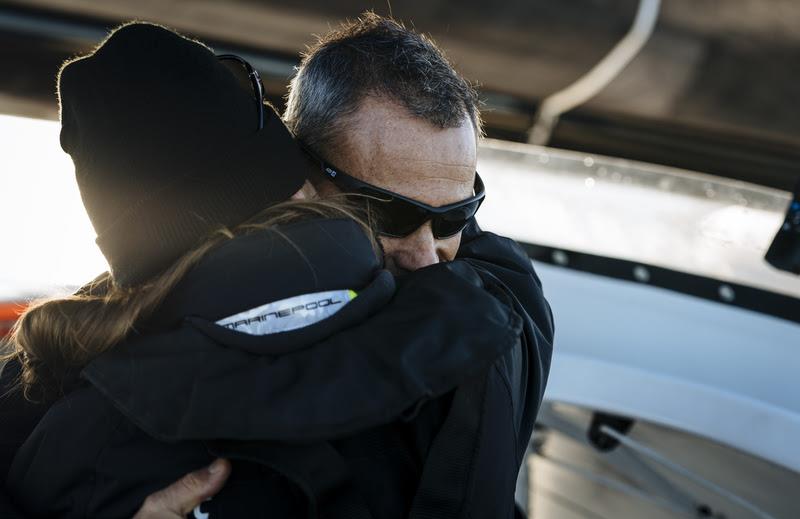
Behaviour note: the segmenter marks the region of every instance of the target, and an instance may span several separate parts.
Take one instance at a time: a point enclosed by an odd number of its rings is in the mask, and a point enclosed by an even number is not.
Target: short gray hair
[[[284,121],[296,137],[313,150],[325,156],[332,145],[345,131],[349,116],[358,110],[362,100],[369,95],[382,96],[397,102],[413,115],[441,128],[458,128],[468,117],[478,135],[482,132],[478,95],[475,88],[454,69],[434,42],[425,36],[408,29],[394,20],[367,11],[360,17],[323,36],[304,55],[296,74],[290,84]]]

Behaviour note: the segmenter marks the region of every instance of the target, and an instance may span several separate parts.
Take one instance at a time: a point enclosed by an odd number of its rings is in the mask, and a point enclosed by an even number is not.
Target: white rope
[[[659,464],[714,493],[764,519],[775,519],[773,516],[762,510],[752,503],[741,497],[698,475],[686,468],[672,461],[663,455],[606,425],[602,425],[599,429],[602,433],[612,437],[626,447]]]
[[[553,128],[560,115],[588,101],[608,85],[630,62],[640,51],[649,39],[657,21],[661,0],[640,0],[634,21],[629,31],[606,56],[587,73],[569,86],[545,98],[540,105],[535,121],[529,133],[529,144],[546,145],[550,139]]]

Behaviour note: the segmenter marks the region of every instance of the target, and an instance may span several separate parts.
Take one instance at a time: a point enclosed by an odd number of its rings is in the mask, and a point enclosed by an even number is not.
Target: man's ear
[[[300,200],[313,199],[318,198],[318,193],[314,186],[307,179],[299,190],[290,197],[291,200]]]

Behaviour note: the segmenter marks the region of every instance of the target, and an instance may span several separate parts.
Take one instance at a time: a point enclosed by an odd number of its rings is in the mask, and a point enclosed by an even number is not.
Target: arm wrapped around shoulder
[[[544,295],[541,282],[530,259],[521,247],[512,240],[480,229],[474,219],[464,231],[458,257],[473,266],[481,277],[488,290],[503,301],[510,302],[516,314],[522,318],[524,324],[519,346],[498,363],[498,369],[504,374],[511,389],[515,418],[518,425],[518,455],[521,460],[530,437],[547,382],[550,367],[554,337],[554,323],[552,311]]]

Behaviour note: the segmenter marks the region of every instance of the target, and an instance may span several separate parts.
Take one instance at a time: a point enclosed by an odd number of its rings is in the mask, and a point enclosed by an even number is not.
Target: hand
[[[231,464],[226,459],[217,459],[208,467],[189,473],[171,485],[147,497],[142,506],[133,519],[183,519],[196,507],[217,493],[223,486],[231,471]]]

